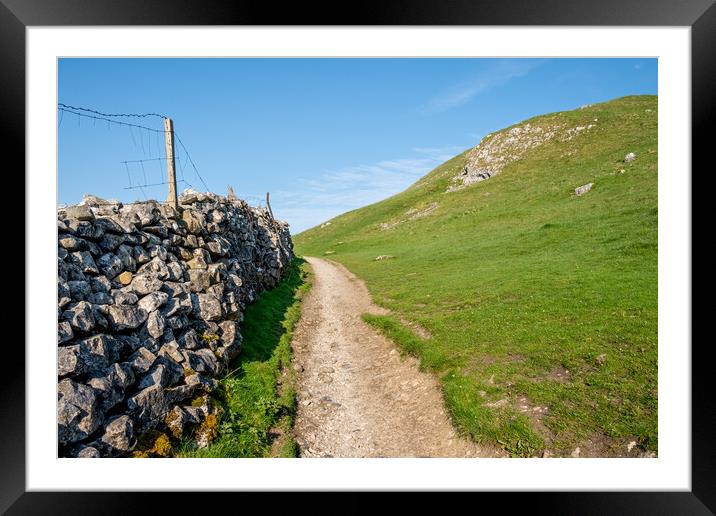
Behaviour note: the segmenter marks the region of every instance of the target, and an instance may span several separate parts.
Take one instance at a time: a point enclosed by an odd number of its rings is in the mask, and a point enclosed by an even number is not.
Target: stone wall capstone
[[[138,435],[158,427],[180,437],[186,425],[199,424],[211,411],[206,394],[217,388],[217,378],[242,348],[239,327],[245,307],[262,291],[277,285],[293,258],[293,247],[287,223],[272,219],[265,209],[252,207],[237,198],[200,193],[189,189],[179,197],[179,210],[155,201],[125,205],[87,195],[81,204],[58,209],[58,427],[59,455],[65,457],[125,456],[134,448]],[[204,403],[195,403],[203,395]]]

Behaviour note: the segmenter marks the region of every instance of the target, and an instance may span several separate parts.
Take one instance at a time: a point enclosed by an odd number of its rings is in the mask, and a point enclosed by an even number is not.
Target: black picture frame
[[[0,0],[0,62],[3,74],[0,92],[4,155],[14,157],[16,170],[25,170],[25,30],[28,26],[99,25],[472,25],[629,26],[691,26],[692,62],[692,170],[708,173],[712,167],[710,126],[716,119],[716,7],[713,0],[452,0],[443,2],[426,0],[358,2],[349,4],[293,3],[278,7],[268,2],[193,0]],[[482,503],[494,501],[511,507],[524,504],[532,514],[713,514],[716,509],[716,452],[712,443],[716,432],[716,412],[712,386],[708,381],[713,362],[708,359],[711,338],[692,344],[692,450],[692,491],[686,492],[481,493]],[[0,509],[11,514],[130,514],[148,509],[157,496],[146,493],[95,493],[25,492],[25,351],[22,346],[5,342],[2,358],[13,366],[3,368],[0,396]],[[193,506],[207,508],[207,498],[173,493],[162,497],[163,514],[179,506],[186,512]],[[212,497],[212,505],[225,503]],[[246,493],[236,495],[248,502]],[[686,346],[690,343],[670,343]]]

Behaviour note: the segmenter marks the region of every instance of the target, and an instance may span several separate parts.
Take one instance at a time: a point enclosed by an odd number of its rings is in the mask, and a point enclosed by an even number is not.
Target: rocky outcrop
[[[544,118],[538,123],[527,122],[502,131],[486,135],[480,143],[466,154],[466,164],[458,176],[454,177],[448,187],[446,192],[454,192],[472,184],[486,180],[500,173],[507,166],[523,158],[528,152],[554,140],[562,142],[566,142],[596,127],[596,123],[588,123],[571,127],[560,121],[558,117]],[[597,122],[598,118],[592,121]]]
[[[287,223],[274,220],[266,210],[251,207],[243,201],[189,190],[181,194],[179,210],[154,201],[123,206],[88,195],[80,205],[58,209],[58,433],[60,456],[124,456],[133,449],[138,435],[158,427],[175,435],[187,424],[198,424],[209,414],[195,402],[217,387],[216,378],[241,349],[239,326],[245,306],[264,290],[276,286],[293,258],[292,244]]]

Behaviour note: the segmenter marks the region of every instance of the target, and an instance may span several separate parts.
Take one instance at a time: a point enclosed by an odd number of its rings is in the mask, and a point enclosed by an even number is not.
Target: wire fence
[[[70,109],[76,111],[81,111],[86,112],[105,117],[134,117],[141,118],[154,117],[158,117],[162,119],[167,118],[165,115],[154,113],[135,114],[119,113],[104,113],[91,109],[80,107],[73,106],[62,103],[57,103],[60,108]]]
[[[150,201],[145,189],[171,185],[167,173],[167,156],[155,156],[166,148],[162,136],[166,134],[165,128],[155,128],[144,124],[127,121],[122,119],[159,119],[163,122],[168,117],[158,113],[108,113],[88,108],[58,103],[58,132],[66,122],[66,114],[75,117],[78,128],[89,127],[93,129],[104,126],[108,131],[114,127],[127,129],[134,151],[141,154],[143,158],[120,160],[118,172],[126,175],[125,191],[140,191],[145,201],[119,202],[116,204],[138,204]],[[179,184],[194,190],[194,187],[185,173],[189,172],[197,183],[202,185],[206,192],[212,191],[199,170],[186,145],[177,132],[173,131],[175,141],[180,145],[173,150],[174,156],[177,190]],[[260,206],[264,202],[260,196],[248,194],[235,194],[240,198]]]

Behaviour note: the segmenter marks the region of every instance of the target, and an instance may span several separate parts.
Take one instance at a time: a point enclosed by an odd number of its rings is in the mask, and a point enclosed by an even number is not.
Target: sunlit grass
[[[310,229],[295,238],[297,252],[309,256],[329,255],[365,280],[376,302],[392,311],[392,315],[366,318],[441,377],[446,404],[460,430],[479,440],[498,444],[515,455],[540,455],[546,446],[555,454],[568,454],[574,446],[597,435],[616,446],[634,439],[643,450],[657,451],[657,98],[653,96],[628,97],[559,115],[560,122],[571,126],[596,124],[590,131],[567,142],[552,141],[526,154],[494,178],[446,195],[449,179],[463,168],[464,154],[445,163],[406,191],[379,203],[336,217],[329,226]],[[514,409],[516,398],[525,396],[531,405],[548,407],[540,426]],[[400,318],[421,324],[432,333],[432,339],[422,340],[399,322]],[[439,205],[429,216],[407,221],[406,210],[423,208],[435,202]],[[592,181],[594,189],[579,198],[573,194],[573,189]],[[628,151],[637,153],[636,162],[622,162]],[[379,224],[403,220],[391,229],[381,230]],[[506,398],[510,403],[496,408],[486,405]],[[378,255],[393,255],[395,259],[374,261]],[[556,370],[568,371],[565,378],[555,378]]]
[[[182,457],[262,457],[273,456],[296,457],[297,449],[292,437],[292,427],[295,410],[295,374],[291,365],[291,341],[293,329],[300,317],[300,301],[310,285],[305,281],[307,273],[302,259],[296,259],[282,282],[276,288],[262,293],[257,301],[247,307],[241,327],[243,343],[241,352],[227,375],[220,380],[220,387],[214,398],[221,411],[218,438],[206,448],[197,449],[191,439],[185,439],[176,455]]]

